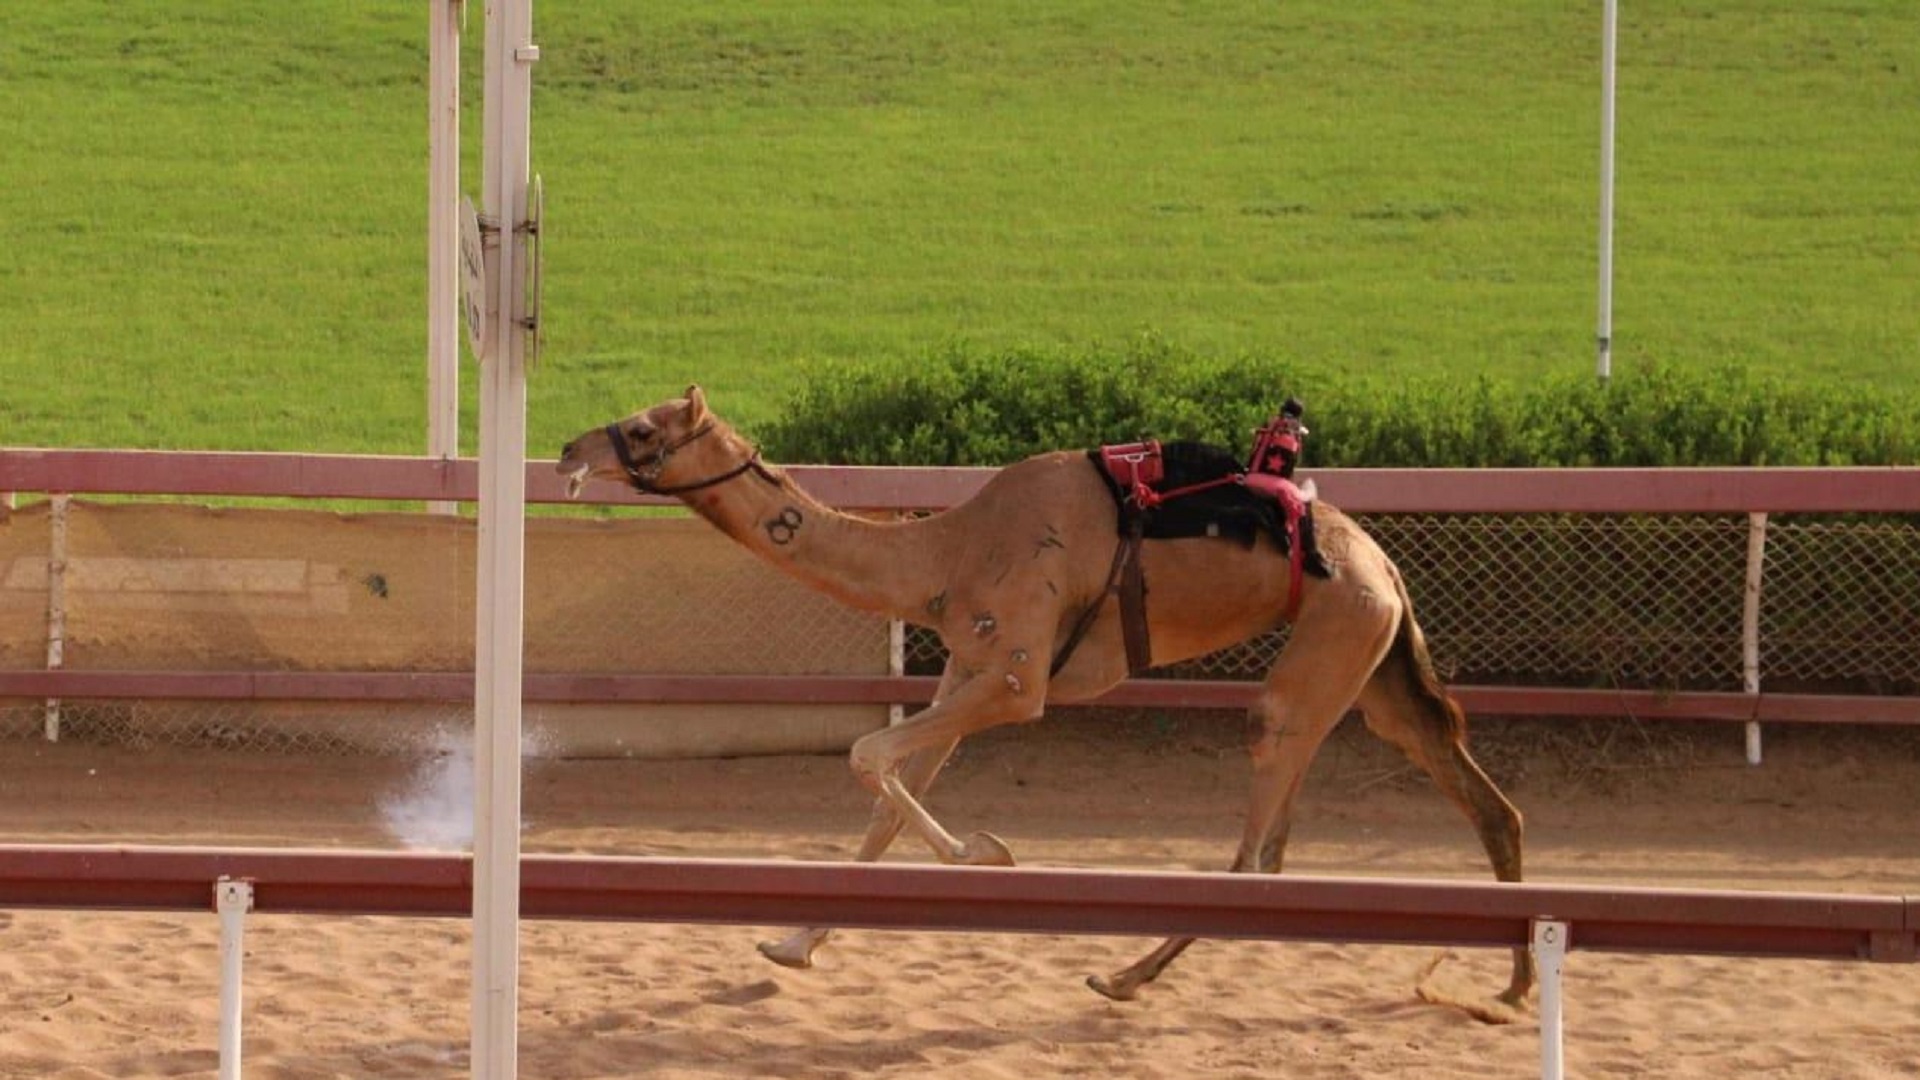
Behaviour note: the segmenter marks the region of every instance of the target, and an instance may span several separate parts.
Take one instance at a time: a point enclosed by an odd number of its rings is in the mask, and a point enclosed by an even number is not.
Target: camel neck
[[[923,604],[928,556],[919,540],[922,532],[911,522],[876,521],[848,515],[822,503],[793,482],[783,470],[770,469],[774,482],[754,473],[683,497],[685,504],[775,568],[854,607],[905,618]]]

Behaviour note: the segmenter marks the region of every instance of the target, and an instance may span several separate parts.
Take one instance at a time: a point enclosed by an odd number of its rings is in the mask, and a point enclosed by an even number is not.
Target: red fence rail
[[[735,924],[802,924],[909,930],[1148,935],[1499,947],[1525,947],[1533,920],[1548,918],[1572,924],[1572,947],[1583,950],[1913,962],[1920,953],[1920,897],[1425,881],[1421,880],[897,865],[530,855],[522,858],[522,917]],[[469,917],[473,862],[462,854],[312,850],[0,845],[0,908],[211,911],[214,885],[222,877],[253,881],[256,913]]]
[[[1318,469],[1312,474],[1324,497],[1350,512],[1571,513],[1920,512],[1920,467],[1771,468],[1421,469]],[[338,499],[474,501],[478,493],[478,462],[400,456],[0,448],[0,491],[79,494],[104,493]],[[986,468],[791,466],[795,479],[824,502],[849,509],[939,510],[970,497],[995,470]],[[533,461],[527,469],[527,500],[536,503],[566,503],[565,484],[546,461]],[[593,482],[583,496],[589,503],[664,504],[673,500],[635,494],[615,484]]]
[[[123,700],[269,700],[361,702],[471,702],[474,676],[466,672],[114,671],[0,671],[0,697]],[[1759,694],[1475,686],[1449,688],[1468,712],[1493,716],[1634,716],[1640,718],[1885,725],[1920,724],[1920,698],[1771,693]],[[931,702],[938,680],[927,676],[784,675],[588,675],[535,673],[523,677],[523,700],[542,703],[863,704],[924,705]],[[1249,681],[1140,679],[1122,684],[1090,704],[1130,708],[1246,709],[1253,704],[1260,686]]]

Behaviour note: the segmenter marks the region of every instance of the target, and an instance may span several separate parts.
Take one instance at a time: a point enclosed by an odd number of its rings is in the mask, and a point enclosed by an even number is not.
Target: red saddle
[[[1156,439],[1141,442],[1109,445],[1099,447],[1099,457],[1103,467],[1121,491],[1142,508],[1156,505],[1165,498],[1158,490],[1165,477],[1165,466],[1160,442]]]

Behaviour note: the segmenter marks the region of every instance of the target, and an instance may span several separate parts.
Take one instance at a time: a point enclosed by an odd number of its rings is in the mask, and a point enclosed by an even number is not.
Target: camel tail
[[[1403,680],[1408,693],[1443,719],[1446,733],[1452,740],[1459,741],[1466,737],[1467,720],[1464,711],[1448,691],[1435,672],[1425,637],[1417,622],[1409,593],[1397,568],[1389,567],[1402,607],[1402,615],[1393,642],[1381,663],[1383,673]]]

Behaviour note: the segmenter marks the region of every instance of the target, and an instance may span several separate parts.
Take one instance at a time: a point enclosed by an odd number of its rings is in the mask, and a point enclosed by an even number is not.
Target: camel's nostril
[[[569,442],[563,446],[561,458],[568,458],[573,455],[575,448],[575,443]]]

